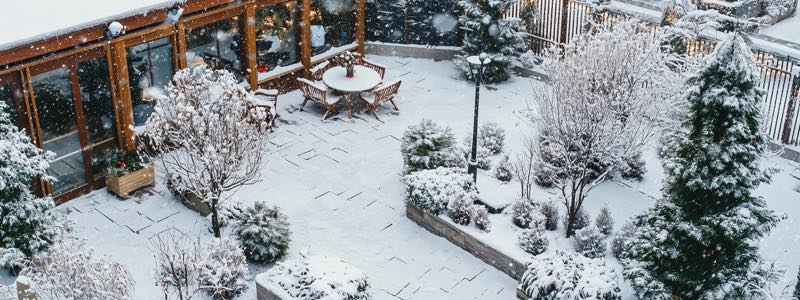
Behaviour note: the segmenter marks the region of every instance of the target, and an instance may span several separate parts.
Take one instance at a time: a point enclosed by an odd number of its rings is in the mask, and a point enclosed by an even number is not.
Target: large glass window
[[[313,0],[312,4],[311,19],[311,46],[315,55],[324,52],[333,47],[338,47],[353,43],[355,40],[356,8],[355,0]]]
[[[99,57],[76,64],[86,131],[91,154],[94,179],[99,179],[105,175],[105,165],[103,159],[111,150],[117,147],[113,99],[110,86],[107,61],[105,57]]]
[[[63,67],[35,76],[31,78],[33,90],[35,95],[38,115],[44,149],[56,153],[56,158],[50,165],[48,173],[57,179],[52,185],[54,195],[59,195],[86,184],[85,168],[77,122],[69,68]]]
[[[262,8],[256,9],[256,32],[257,68],[259,73],[267,72],[274,69],[279,66],[286,66],[298,62],[297,49],[297,27],[295,5],[294,1],[289,1],[284,3]]]
[[[226,19],[186,30],[186,41],[187,45],[186,56],[186,61],[189,66],[193,66],[199,64],[207,64],[219,69],[224,69],[232,72],[238,75],[242,74],[243,57],[242,56],[242,41],[239,18],[235,17],[230,19]]]
[[[5,112],[7,113],[10,119],[11,117],[12,123],[16,123],[16,115],[15,102],[13,98],[13,89],[11,83],[5,83],[0,80],[0,99],[6,106]]]
[[[152,112],[157,100],[165,94],[164,90],[171,80],[174,72],[173,67],[173,60],[171,39],[168,37],[167,37],[127,48],[127,54],[128,74],[131,91],[134,125],[139,126],[144,124]]]

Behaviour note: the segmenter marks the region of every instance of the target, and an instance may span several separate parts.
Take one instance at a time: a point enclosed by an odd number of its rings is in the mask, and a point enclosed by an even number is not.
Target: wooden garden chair
[[[391,103],[395,110],[399,110],[396,105],[394,101],[393,101],[399,90],[401,84],[401,80],[397,80],[392,82],[382,85],[373,90],[372,92],[362,93],[362,97],[367,103],[367,108],[364,110],[371,110],[376,119],[380,121],[380,120],[377,114],[377,109],[382,106],[383,103],[387,101]]]
[[[255,99],[255,103],[257,106],[266,108],[268,112],[269,116],[268,123],[271,131],[275,124],[275,120],[280,116],[277,113],[277,104],[279,91],[275,89],[257,89],[254,93]]]
[[[319,64],[318,64],[309,70],[311,73],[311,77],[313,81],[322,83],[323,73],[335,66],[329,61],[325,61]]]
[[[361,65],[375,71],[380,75],[381,79],[383,79],[385,74],[386,68],[386,67],[382,65],[369,60],[365,57],[361,57]]]
[[[328,115],[335,110],[336,104],[343,98],[332,95],[327,87],[318,84],[304,78],[298,78],[299,87],[304,96],[304,100],[300,109],[302,112],[306,103],[310,100],[319,104],[326,108],[326,112],[323,117],[323,120],[327,119]]]

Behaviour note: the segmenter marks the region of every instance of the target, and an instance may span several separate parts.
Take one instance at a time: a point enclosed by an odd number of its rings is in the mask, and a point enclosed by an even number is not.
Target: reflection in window
[[[172,78],[174,72],[173,67],[172,46],[170,38],[168,37],[127,48],[127,54],[128,73],[131,90],[131,96],[133,108],[133,113],[134,125],[139,126],[144,124],[152,112],[157,99],[165,95],[164,88],[168,85]]]
[[[107,61],[105,57],[101,57],[82,62],[77,65],[77,71],[87,135],[92,161],[93,174],[96,180],[103,177],[105,173],[104,157],[113,149],[117,147],[113,100],[110,86]]]
[[[286,66],[297,62],[297,38],[295,5],[293,1],[289,1],[284,3],[268,7],[262,8],[256,10],[256,34],[257,64],[258,72],[263,73],[274,69],[278,66]]]
[[[356,19],[355,0],[314,0],[312,4],[311,19],[311,46],[315,55],[324,52],[333,47],[337,47],[349,44],[355,42],[355,24]]]
[[[207,64],[213,66],[218,69],[224,69],[238,75],[242,75],[242,64],[243,60],[242,55],[240,27],[238,17],[222,20],[198,27],[186,30],[186,41],[187,45],[186,56],[187,63],[190,67],[200,64]]]
[[[54,152],[56,156],[55,160],[51,163],[47,173],[57,179],[52,185],[54,195],[59,195],[86,184],[85,169],[77,123],[69,69],[64,67],[31,77],[41,132],[41,136],[45,150]]]

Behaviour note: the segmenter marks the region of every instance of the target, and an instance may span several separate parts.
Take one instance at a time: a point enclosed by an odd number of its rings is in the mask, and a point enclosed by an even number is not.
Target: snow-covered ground
[[[761,34],[791,42],[800,44],[800,12],[796,11],[793,15],[765,29],[760,31]]]
[[[280,122],[270,139],[271,147],[261,183],[243,188],[233,196],[231,205],[249,205],[255,200],[282,207],[292,224],[292,241],[288,258],[298,258],[302,253],[340,257],[369,276],[374,299],[513,299],[516,281],[441,238],[432,235],[405,217],[401,176],[400,138],[407,127],[425,118],[452,127],[461,140],[472,128],[474,85],[462,78],[451,62],[379,56],[372,56],[372,60],[389,67],[386,80],[403,79],[397,101],[400,111],[395,113],[389,106],[379,112],[382,122],[358,110],[352,121],[347,120],[345,107],[333,118],[322,122],[322,110],[312,103],[307,104],[305,112],[297,110],[303,98],[295,91],[280,97]],[[97,252],[109,255],[129,268],[136,279],[136,299],[151,299],[159,296],[159,287],[154,285],[154,259],[149,247],[149,237],[172,227],[211,240],[207,219],[198,216],[173,199],[160,179],[155,190],[121,202],[102,189],[58,207],[58,211],[74,223],[74,234],[86,238]],[[788,217],[762,243],[761,253],[782,263],[793,278],[800,261],[795,249],[800,248],[800,197],[795,190],[800,182],[792,174],[799,173],[797,164],[773,156],[764,161],[767,166],[780,169],[773,183],[758,190],[758,194],[765,196],[770,207]],[[604,204],[609,206],[618,228],[631,216],[649,208],[658,196],[663,174],[654,149],[645,154],[648,172],[642,182],[615,180],[606,182],[590,193],[586,205],[593,218]],[[526,106],[527,96],[542,83],[527,78],[513,77],[509,83],[487,87],[481,91],[480,120],[497,122],[506,132],[505,153],[519,150],[529,129],[518,116]],[[515,246],[517,232],[507,215],[494,215],[491,233],[480,233],[472,227],[465,227],[513,256],[529,257]],[[496,202],[511,202],[516,198],[517,184],[501,184],[482,170],[478,181],[482,196]],[[559,231],[549,233],[551,250],[573,248],[574,243]],[[553,191],[537,188],[534,193],[537,199],[554,198]],[[241,299],[254,299],[255,289],[253,282]],[[251,266],[252,277],[270,266]],[[632,294],[625,288],[626,300]]]

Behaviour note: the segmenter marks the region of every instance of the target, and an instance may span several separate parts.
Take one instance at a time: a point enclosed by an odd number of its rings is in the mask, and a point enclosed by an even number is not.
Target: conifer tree
[[[621,257],[626,268],[625,275],[632,283],[641,299],[718,299],[732,296],[723,296],[727,287],[744,279],[751,264],[758,259],[757,241],[780,221],[767,207],[763,199],[751,194],[759,185],[769,181],[769,174],[759,169],[758,161],[765,148],[765,139],[759,130],[760,116],[759,107],[763,92],[756,87],[758,77],[748,44],[740,34],[735,34],[719,44],[700,72],[689,78],[690,90],[687,95],[691,112],[679,130],[672,134],[665,146],[664,168],[667,176],[663,196],[652,209],[636,218],[634,222],[640,229],[636,237],[641,242],[626,250]]]
[[[497,83],[507,80],[510,76],[511,59],[514,53],[525,50],[526,46],[524,29],[518,20],[507,20],[503,18],[510,5],[519,0],[461,0],[458,5],[465,11],[459,19],[462,27],[467,32],[463,47],[464,55],[455,60],[459,67],[471,78],[468,64],[464,61],[464,57],[486,53],[492,61],[486,68],[483,75],[483,83]]]
[[[793,294],[793,297],[800,299],[800,268],[798,269],[797,280]]]
[[[12,122],[8,106],[0,100],[0,250],[16,249],[28,256],[33,255],[45,250],[52,244],[55,232],[53,225],[55,220],[49,211],[53,206],[53,201],[50,197],[40,198],[35,196],[29,191],[34,178],[46,177],[45,173],[49,165],[50,156],[32,144],[30,138]]]

